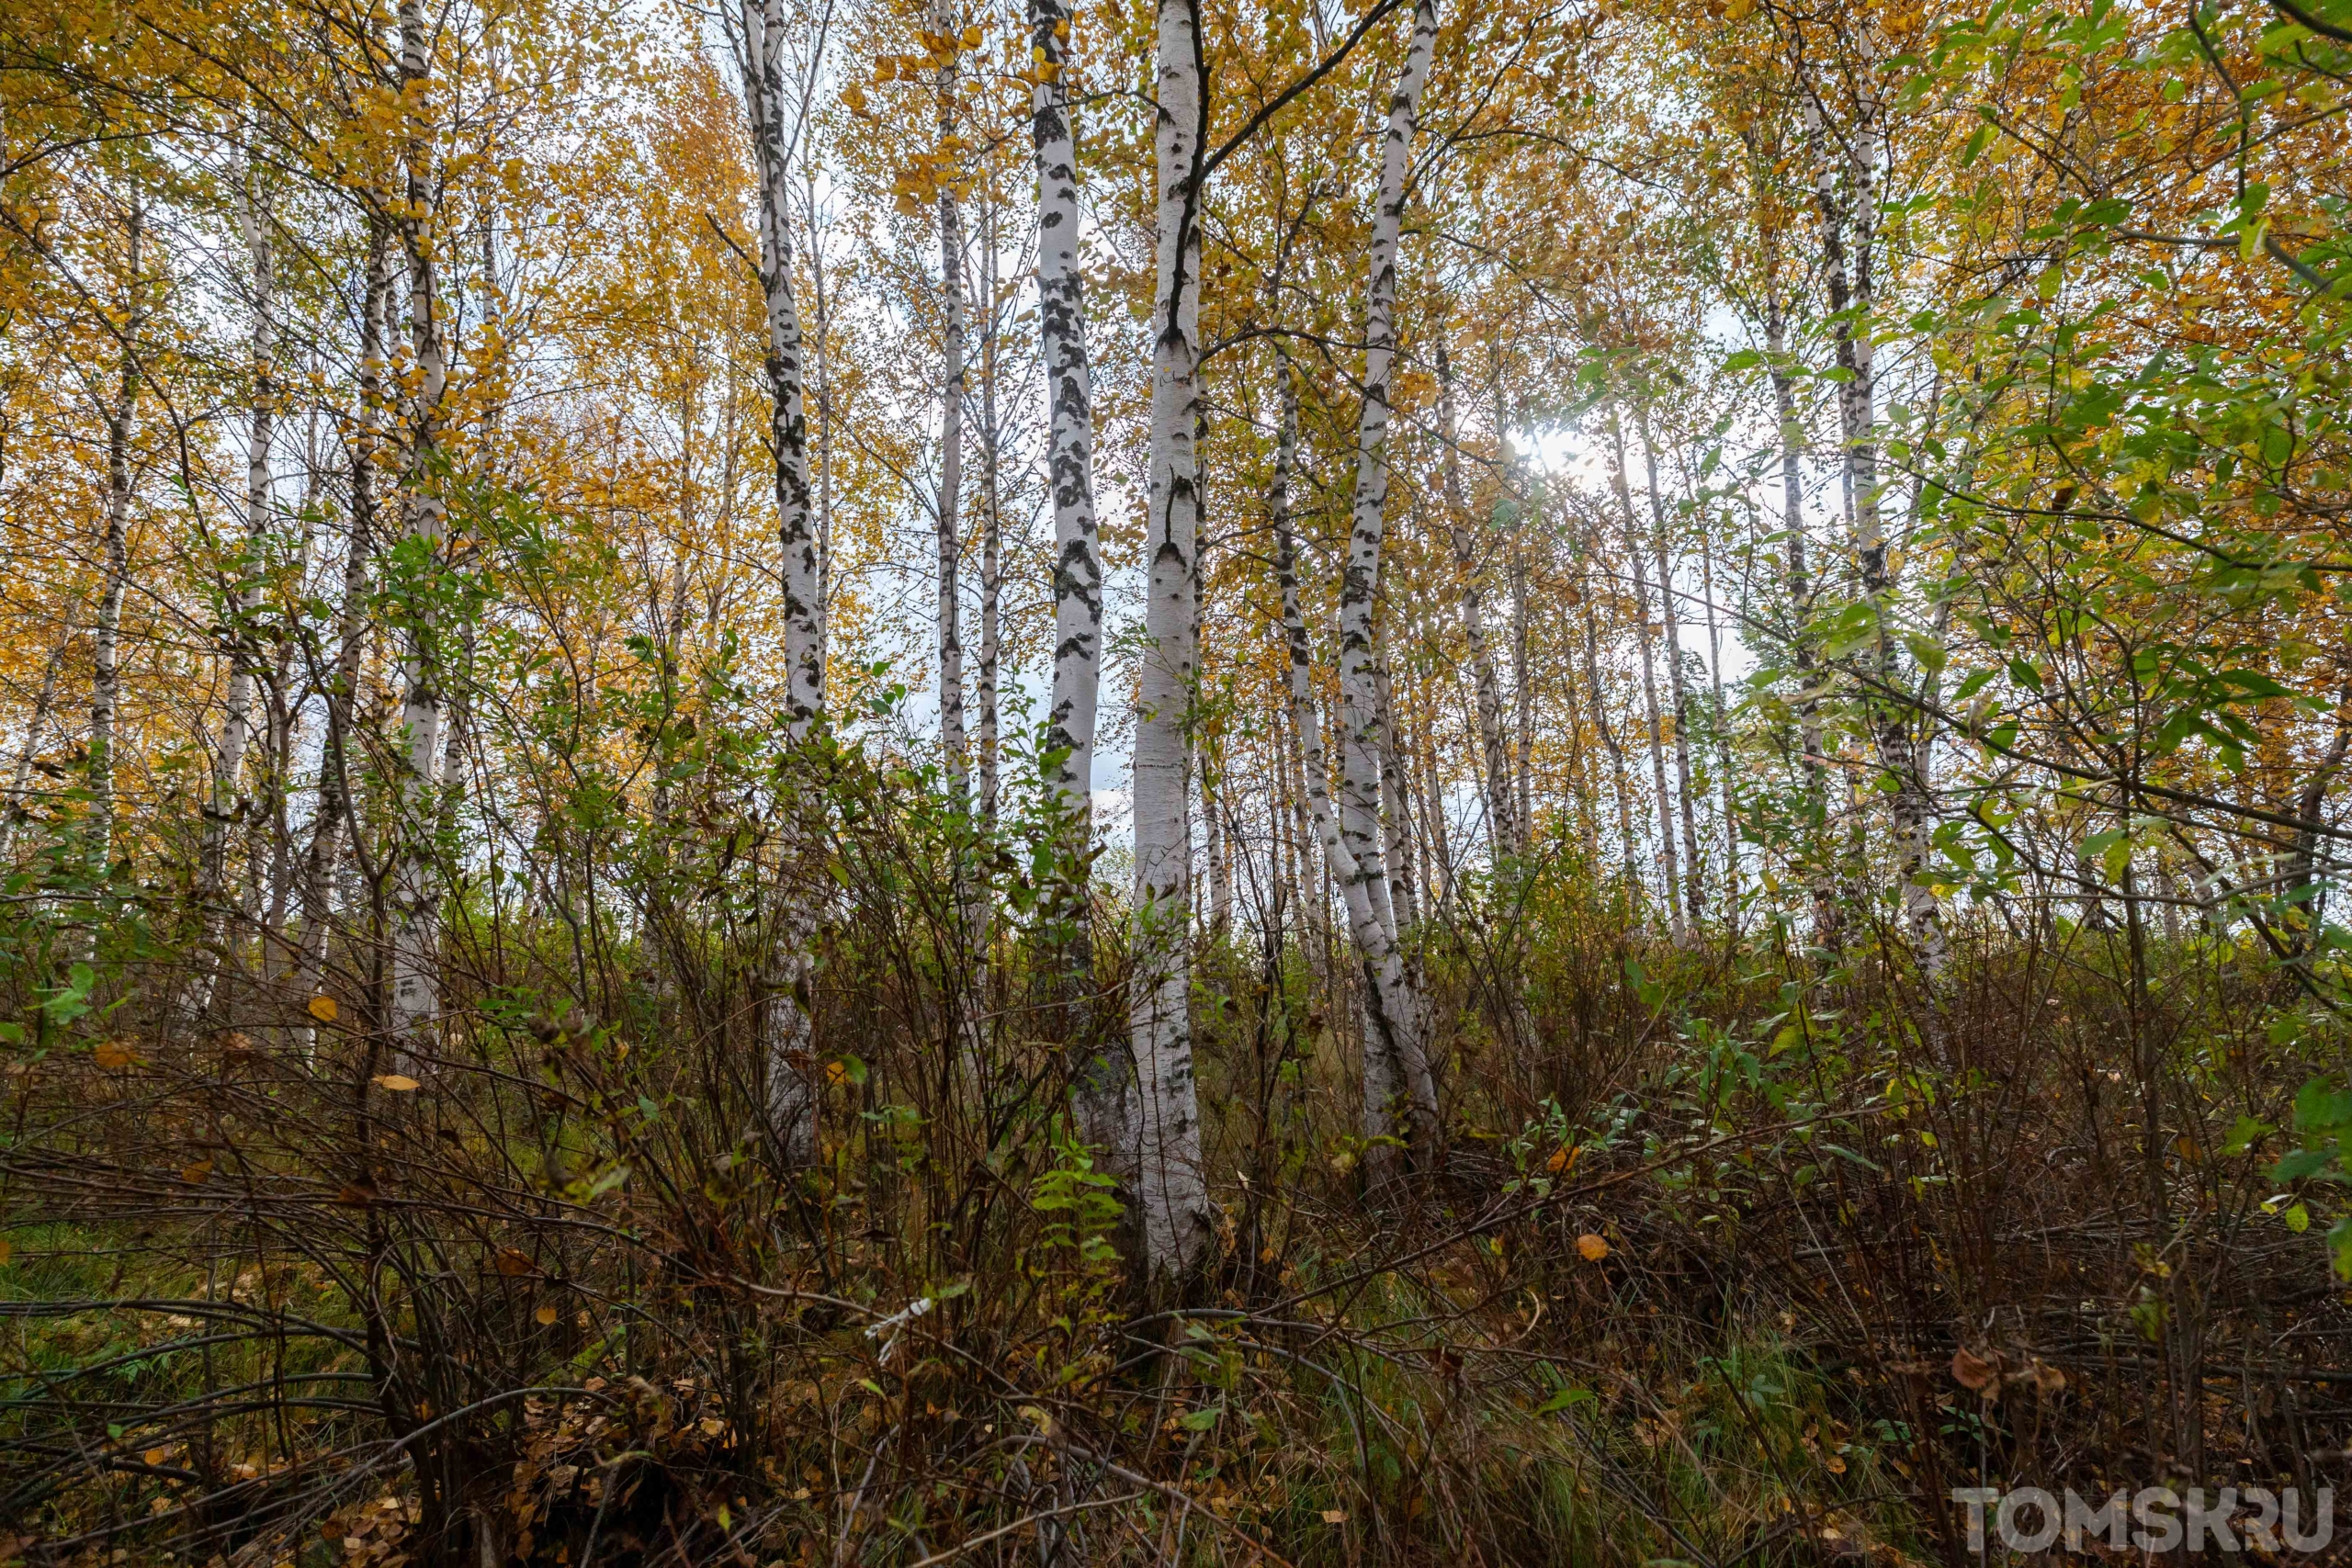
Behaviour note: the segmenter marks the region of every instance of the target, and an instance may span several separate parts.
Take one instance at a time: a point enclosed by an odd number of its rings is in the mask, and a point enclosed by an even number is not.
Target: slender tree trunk
[[[1839,388],[1845,482],[1861,586],[1877,623],[1875,671],[1883,692],[1870,705],[1881,767],[1894,782],[1891,825],[1898,852],[1898,895],[1905,926],[1920,953],[1932,993],[1939,989],[1947,946],[1939,906],[1925,874],[1932,830],[1932,807],[1905,704],[1886,698],[1904,681],[1891,630],[1894,586],[1888,566],[1882,510],[1875,424],[1874,349],[1869,318],[1873,309],[1879,139],[1877,101],[1866,86],[1857,124],[1846,149],[1846,187],[1842,209],[1834,185],[1834,160],[1824,158],[1817,179],[1839,367],[1849,372]]]
[[[1459,452],[1460,435],[1451,365],[1443,342],[1437,348],[1443,481],[1453,554],[1458,580],[1461,619],[1476,683],[1476,705],[1492,854],[1498,863],[1522,856],[1526,850],[1504,731],[1500,683],[1488,641],[1478,577],[1477,552],[1461,479]]]
[[[1673,796],[1665,765],[1662,735],[1663,725],[1655,679],[1655,659],[1645,566],[1625,469],[1625,446],[1616,405],[1610,405],[1612,448],[1611,481],[1619,505],[1624,547],[1634,580],[1638,650],[1650,758],[1661,837],[1658,853],[1666,908],[1673,938],[1678,943],[1688,942],[1690,935],[1678,891],[1680,882]]]
[[[1396,705],[1387,654],[1385,626],[1375,626],[1374,691],[1382,745],[1381,770],[1383,848],[1400,940],[1406,943],[1408,955],[1408,978],[1419,992],[1418,966],[1412,956],[1420,918],[1410,801],[1396,743]]]
[[[1422,781],[1426,799],[1423,811],[1430,836],[1433,860],[1432,872],[1427,883],[1433,906],[1442,906],[1451,896],[1458,867],[1453,852],[1446,812],[1442,780],[1439,770],[1434,728],[1427,704],[1423,705],[1418,734]]]
[[[1210,887],[1210,916],[1207,931],[1212,943],[1222,945],[1231,934],[1234,883],[1227,823],[1229,816],[1224,784],[1214,747],[1200,747],[1199,784]]]
[[[1786,592],[1792,627],[1792,660],[1800,688],[1796,705],[1806,807],[1806,833],[1799,850],[1808,884],[1816,940],[1826,947],[1838,946],[1840,917],[1827,840],[1828,802],[1813,639],[1810,628],[1813,590],[1809,575],[1802,473],[1803,428],[1795,411],[1792,373],[1787,355],[1785,324],[1776,294],[1768,315],[1767,335],[1780,435]]]
[[[128,582],[128,525],[132,495],[130,446],[141,380],[137,342],[145,311],[141,273],[144,234],[143,197],[134,194],[128,219],[126,289],[129,302],[121,333],[116,398],[107,418],[107,479],[101,592],[94,630],[92,700],[86,776],[91,798],[86,852],[91,878],[100,889],[111,881],[113,831],[116,810],[116,747],[119,740],[120,626]],[[98,931],[96,918],[85,936],[85,956],[96,955]]]
[[[804,169],[807,222],[810,242],[807,249],[816,321],[812,349],[818,411],[816,440],[816,582],[815,586],[816,661],[820,671],[825,666],[829,649],[832,535],[832,411],[830,369],[830,316],[823,249],[818,230],[817,172],[813,163]]]
[[[1529,513],[1541,517],[1540,478],[1530,487],[1510,445],[1509,410],[1502,384],[1500,348],[1495,347],[1490,362],[1491,400],[1494,405],[1503,491],[1512,508],[1509,548],[1511,655],[1515,729],[1513,768],[1517,823],[1522,853],[1532,847],[1534,836],[1532,758],[1534,747],[1535,695],[1532,672],[1527,597],[1528,566],[1525,545]],[[1575,777],[1576,725],[1570,722],[1571,775]]]
[[[984,830],[992,836],[999,817],[1000,761],[999,666],[1001,654],[1001,431],[998,422],[997,388],[999,318],[996,206],[991,202],[984,209],[982,250],[981,449],[983,474],[982,558],[980,570],[980,637],[978,669],[979,815]]]
[[[1679,612],[1669,550],[1669,531],[1658,479],[1656,450],[1645,413],[1636,405],[1636,426],[1645,457],[1646,487],[1653,525],[1651,545],[1657,579],[1672,703],[1677,792],[1683,842],[1687,852],[1687,906],[1693,926],[1703,919],[1704,900],[1702,844],[1697,828],[1693,770],[1690,759],[1688,681],[1683,666]]]
[[[957,810],[970,809],[970,761],[965,698],[964,659],[960,620],[961,469],[966,379],[966,288],[962,212],[950,180],[941,182],[936,202],[944,329],[941,386],[941,462],[936,512],[938,563],[936,588],[942,751],[948,784]],[[937,73],[937,133],[942,151],[953,145],[956,124],[954,110],[956,72],[952,44]],[[951,0],[941,0],[933,9],[933,29],[952,41],[957,29]]]
[[[43,674],[14,769],[5,806],[0,807],[0,868],[5,868],[17,827],[26,815],[31,775],[44,732],[49,726],[62,674],[75,630],[74,621],[80,606],[78,597],[66,605],[57,642],[43,667]]]
[[[1594,723],[1610,758],[1623,871],[1630,896],[1637,897],[1642,885],[1636,859],[1636,843],[1629,773],[1623,747],[1608,717],[1600,671],[1597,610],[1588,581],[1582,594],[1584,649],[1588,693]]]
[[[390,235],[387,221],[371,216],[361,325],[358,402],[350,460],[350,522],[337,629],[337,655],[326,690],[327,712],[319,798],[303,877],[303,927],[298,959],[297,991],[313,998],[324,994],[326,961],[342,838],[351,816],[351,754],[362,663],[367,641],[371,557],[379,522],[377,481],[385,402],[391,284]],[[297,1037],[307,1056],[311,1044],[311,1031],[306,1024]]]
[[[1194,655],[1198,490],[1195,441],[1198,404],[1199,186],[1204,83],[1196,0],[1159,0],[1157,17],[1157,118],[1154,141],[1158,231],[1154,303],[1145,631],[1134,749],[1136,971],[1130,1000],[1130,1037],[1137,1079],[1134,1192],[1140,1212],[1144,1273],[1163,1286],[1191,1276],[1207,1257],[1215,1235],[1200,1159],[1200,1137],[1189,1013],[1191,899],[1187,813],[1190,703]]]
[[[802,333],[792,278],[790,142],[785,87],[783,0],[741,0],[743,76],[760,196],[760,276],[766,324],[765,367],[771,403],[769,434],[782,564],[787,739],[797,748],[809,739],[821,723],[824,701],[824,635],[819,546],[808,483]],[[796,791],[779,806],[778,882],[770,901],[771,928],[763,941],[761,1015],[769,1133],[786,1164],[806,1164],[817,1154],[817,1066],[809,989],[814,972],[815,904],[796,881],[815,852],[816,829],[806,791]]]
[[[268,694],[269,728],[266,746],[264,793],[266,803],[264,818],[270,829],[269,891],[261,926],[262,976],[275,982],[293,976],[299,968],[299,953],[288,936],[288,923],[296,894],[296,849],[288,810],[294,755],[301,728],[301,707],[291,696],[297,645],[293,636],[279,635]],[[298,513],[302,524],[288,579],[297,585],[306,583],[316,540],[315,502],[322,462],[320,412],[313,406],[307,419],[303,445],[303,482]]]
[[[1407,61],[1390,98],[1368,259],[1363,394],[1359,422],[1350,537],[1340,594],[1340,666],[1342,715],[1340,831],[1359,879],[1391,944],[1400,940],[1379,830],[1385,750],[1377,691],[1374,625],[1389,472],[1385,448],[1396,342],[1395,310],[1401,222],[1421,94],[1430,73],[1437,21],[1435,0],[1417,0]],[[1434,1152],[1438,1105],[1424,1042],[1417,1028],[1422,1010],[1401,967],[1398,988],[1385,995],[1379,986],[1371,992],[1374,1027],[1366,1035],[1366,1050],[1388,1058],[1376,1068],[1366,1066],[1367,1096],[1384,1083],[1407,1095],[1414,1145]],[[1389,1151],[1383,1147],[1373,1165],[1375,1180],[1394,1168]],[[1388,1115],[1385,1103],[1366,1106],[1367,1125]]]
[[[1338,884],[1361,965],[1364,994],[1375,1036],[1367,1040],[1361,1131],[1366,1141],[1395,1135],[1392,1103],[1404,1089],[1396,1051],[1378,1044],[1377,1032],[1394,1031],[1396,1020],[1408,1017],[1406,961],[1398,941],[1372,901],[1369,882],[1340,829],[1328,788],[1329,766],[1313,686],[1310,645],[1301,606],[1289,499],[1297,444],[1297,400],[1292,370],[1286,362],[1282,365],[1282,419],[1271,500],[1276,543],[1276,568],[1287,649],[1293,728],[1299,744],[1306,798],[1325,862]],[[1328,890],[1320,903],[1328,911]]]
[[[1723,650],[1713,570],[1713,549],[1704,526],[1700,530],[1700,550],[1709,649],[1709,674],[1713,702],[1713,735],[1716,754],[1725,855],[1724,882],[1725,922],[1736,939],[1738,933],[1742,896],[1738,823],[1723,684]]]
[[[435,955],[438,897],[435,794],[440,761],[446,672],[439,641],[446,631],[435,602],[447,517],[442,488],[441,425],[447,371],[446,324],[441,319],[432,214],[437,184],[423,102],[429,71],[429,39],[422,0],[403,0],[400,6],[401,69],[413,116],[403,152],[407,196],[399,224],[408,270],[408,318],[414,385],[409,398],[402,495],[421,598],[411,608],[399,679],[403,689],[392,906],[392,991],[388,1025],[401,1070],[419,1065],[414,1053],[430,1050],[435,1043],[440,999]]]
[[[221,949],[226,911],[226,863],[230,828],[240,819],[241,779],[249,741],[258,653],[254,623],[261,603],[263,561],[272,502],[271,449],[276,393],[272,361],[276,346],[274,282],[268,214],[261,203],[249,157],[240,193],[239,214],[250,272],[252,388],[248,422],[243,542],[228,602],[222,649],[230,666],[223,718],[215,751],[212,798],[205,811],[198,891],[205,919],[204,963],[208,969],[197,1003],[199,1013],[209,1004],[213,976],[228,956]]]
[[[1518,824],[1522,852],[1532,844],[1533,834],[1533,779],[1532,761],[1535,724],[1534,695],[1530,654],[1526,560],[1523,526],[1514,526],[1510,547],[1511,635],[1516,739],[1514,769]],[[1570,722],[1571,746],[1575,746],[1574,725]],[[1571,771],[1576,772],[1572,757]]]
[[[1050,409],[1046,474],[1054,514],[1054,649],[1043,766],[1051,808],[1059,820],[1061,883],[1047,899],[1047,919],[1063,945],[1062,987],[1075,1120],[1080,1138],[1118,1163],[1127,1157],[1131,1066],[1117,1049],[1099,1050],[1091,1027],[1094,991],[1089,924],[1091,917],[1092,779],[1101,654],[1103,581],[1092,478],[1091,380],[1088,355],[1074,136],[1067,85],[1071,12],[1069,0],[1029,0],[1034,68],[1031,128],[1038,193],[1037,281],[1040,338]]]

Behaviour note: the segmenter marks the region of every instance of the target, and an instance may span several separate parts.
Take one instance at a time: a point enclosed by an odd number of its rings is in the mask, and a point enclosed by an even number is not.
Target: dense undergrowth
[[[10,905],[0,1503],[17,1555],[38,1562],[1406,1562],[1694,1564],[1959,1561],[1954,1486],[2340,1483],[2352,1428],[2352,1298],[2330,1269],[2324,1173],[2280,1184],[2277,1162],[2319,1128],[2343,1024],[2263,948],[2133,902],[1972,926],[1932,1021],[1897,950],[1864,928],[1809,952],[1770,924],[1683,947],[1636,934],[1615,889],[1556,846],[1509,886],[1457,886],[1423,952],[1443,1049],[1444,1147],[1397,1184],[1367,1191],[1351,1077],[1356,1014],[1330,931],[1272,902],[1206,945],[1194,987],[1206,1158],[1224,1231],[1212,1270],[1180,1299],[1144,1299],[1123,1274],[1118,1191],[1069,1130],[1068,1065],[1122,1030],[1120,922],[1106,905],[1091,934],[1102,998],[1069,998],[1017,929],[972,945],[944,838],[905,811],[840,814],[833,899],[813,998],[827,1084],[820,1166],[786,1171],[759,1138],[743,932],[691,866],[628,878],[634,914],[573,921],[453,899],[444,961],[452,1012],[441,1057],[401,1072],[372,1032],[381,961],[355,941],[326,998],[290,994],[233,945],[209,988],[161,892],[103,908]],[[841,786],[853,800],[921,784],[879,773]],[[1033,908],[1026,870],[1000,861],[1010,908]]]

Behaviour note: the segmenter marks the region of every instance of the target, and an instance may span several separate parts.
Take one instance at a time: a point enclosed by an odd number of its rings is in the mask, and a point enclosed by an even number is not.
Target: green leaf
[[[2298,1134],[2307,1137],[2331,1136],[2352,1126],[2352,1089],[2338,1089],[2325,1077],[2315,1077],[2303,1085],[2295,1100],[2294,1123]]]
[[[2333,1144],[2318,1149],[2299,1149],[2288,1155],[2274,1165],[2267,1176],[2270,1181],[2282,1184],[2296,1181],[2323,1171],[2335,1161],[2341,1151]]]
[[[1196,1433],[1204,1432],[1216,1425],[1222,1413],[1221,1407],[1214,1406],[1191,1413],[1179,1418],[1177,1423],[1182,1429]]]
[[[2233,1156],[2245,1153],[2252,1145],[2278,1130],[2274,1125],[2242,1113],[2222,1145],[2222,1152],[2224,1156]]]
[[[1561,1390],[1536,1409],[1535,1415],[1546,1415],[1564,1410],[1577,1404],[1595,1402],[1597,1397],[1592,1389],[1569,1387]]]

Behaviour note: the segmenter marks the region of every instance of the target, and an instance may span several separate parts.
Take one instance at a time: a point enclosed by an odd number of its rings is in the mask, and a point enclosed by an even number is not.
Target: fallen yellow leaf
[[[201,1185],[208,1181],[213,1168],[213,1161],[209,1157],[185,1167],[180,1174],[183,1181],[191,1185]]]
[[[1596,1234],[1587,1233],[1578,1237],[1576,1245],[1579,1255],[1588,1261],[1597,1262],[1608,1257],[1611,1249],[1607,1241]]]
[[[155,1448],[145,1451],[141,1457],[144,1462],[152,1467],[163,1464],[168,1457],[168,1450],[164,1448]]]
[[[390,1092],[412,1092],[421,1088],[418,1080],[402,1074],[387,1074],[375,1077],[372,1081],[378,1087]]]
[[[1346,1522],[1348,1516],[1344,1509],[1324,1509],[1320,1515],[1326,1524],[1338,1525]]]
[[[542,1325],[552,1325],[557,1320],[559,1314],[557,1309],[552,1304],[543,1303],[534,1313],[535,1321]]]
[[[307,1005],[307,1010],[313,1019],[322,1023],[332,1023],[337,1019],[339,1010],[337,1001],[331,996],[321,995],[312,997]]]
[[[102,1043],[94,1048],[93,1059],[101,1069],[117,1070],[132,1066],[137,1059],[129,1043],[119,1040],[111,1040]]]

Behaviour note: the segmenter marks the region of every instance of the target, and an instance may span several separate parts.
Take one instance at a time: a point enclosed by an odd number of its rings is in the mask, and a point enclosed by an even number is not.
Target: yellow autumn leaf
[[[1344,1509],[1334,1508],[1323,1510],[1320,1517],[1326,1524],[1338,1525],[1346,1522],[1348,1516]]]
[[[180,1173],[182,1180],[190,1185],[202,1185],[208,1181],[213,1170],[213,1161],[209,1157],[185,1167]]]
[[[983,40],[982,29],[977,25],[966,27],[961,36],[962,46],[968,51],[979,48]]]
[[[307,1005],[307,1011],[313,1019],[322,1023],[333,1023],[338,1017],[338,1004],[332,996],[320,995],[312,997]]]
[[[537,1308],[534,1314],[535,1321],[542,1325],[551,1325],[558,1320],[558,1310],[551,1304],[544,1303]]]
[[[93,1060],[101,1069],[117,1070],[131,1066],[137,1059],[129,1043],[119,1040],[108,1040],[93,1048]]]
[[[390,1092],[413,1092],[420,1088],[419,1081],[411,1077],[401,1074],[384,1074],[376,1076],[371,1081],[378,1087]]]
[[[1608,1243],[1600,1235],[1590,1233],[1580,1235],[1576,1244],[1579,1255],[1588,1261],[1597,1262],[1606,1258],[1611,1250]]]

